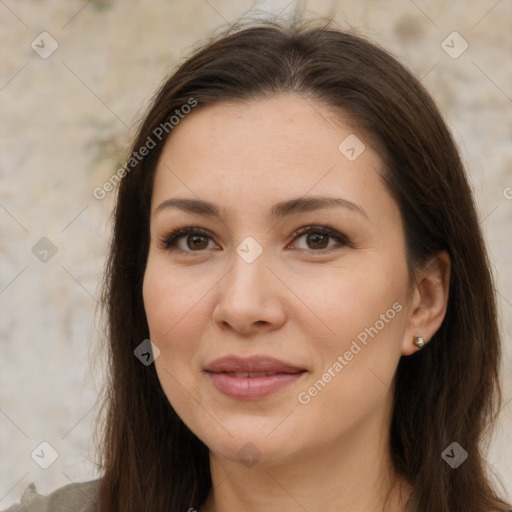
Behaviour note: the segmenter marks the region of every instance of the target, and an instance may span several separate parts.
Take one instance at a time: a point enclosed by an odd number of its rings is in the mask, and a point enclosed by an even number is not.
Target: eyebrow
[[[343,198],[324,196],[310,196],[295,198],[280,202],[275,204],[270,211],[269,216],[273,221],[278,221],[288,216],[305,212],[328,208],[341,207],[364,216],[369,220],[367,213],[360,206],[355,203]],[[160,203],[155,210],[155,214],[160,213],[163,209],[174,208],[179,209],[186,212],[214,217],[224,221],[226,217],[226,212],[213,203],[202,200],[187,198],[169,198]]]

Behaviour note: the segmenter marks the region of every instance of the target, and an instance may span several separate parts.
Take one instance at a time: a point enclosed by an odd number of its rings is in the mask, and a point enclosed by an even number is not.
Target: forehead
[[[282,94],[266,99],[247,102],[231,102],[196,108],[175,126],[166,142],[157,166],[153,195],[153,205],[170,197],[196,197],[206,199],[221,197],[228,202],[237,200],[247,208],[254,202],[260,205],[267,200],[278,200],[309,194],[328,194],[336,190],[356,202],[374,203],[382,194],[389,196],[380,177],[382,162],[379,155],[365,135],[356,129],[349,120],[322,103],[293,94]]]
[[[167,156],[171,158],[182,149],[196,149],[195,156],[220,156],[223,150],[228,149],[230,159],[242,158],[248,154],[260,153],[260,157],[279,155],[286,158],[294,156],[298,158],[313,153],[323,152],[327,155],[338,156],[341,135],[357,134],[356,128],[342,112],[310,98],[289,93],[283,93],[264,99],[245,101],[231,101],[202,107],[198,106],[174,127],[166,143]],[[357,133],[360,139],[366,138],[363,134]],[[264,153],[259,151],[264,143]]]

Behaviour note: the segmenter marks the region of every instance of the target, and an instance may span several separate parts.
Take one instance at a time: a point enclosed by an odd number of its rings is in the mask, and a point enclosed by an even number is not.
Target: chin
[[[260,434],[258,436],[249,434],[245,432],[238,435],[235,434],[233,439],[226,434],[223,439],[207,439],[204,441],[212,452],[223,458],[247,467],[251,467],[257,464],[262,465],[273,465],[283,463],[290,459],[298,451],[296,447],[288,446],[279,439],[272,440]]]
[[[205,443],[212,452],[225,459],[251,467],[255,464],[271,465],[284,463],[290,460],[305,448],[299,443],[303,440],[304,429],[292,424],[285,425],[288,420],[283,421],[286,415],[259,416],[249,414],[241,415],[239,411],[231,416],[221,415],[216,415],[215,428],[211,423],[198,425],[189,424],[189,428]]]

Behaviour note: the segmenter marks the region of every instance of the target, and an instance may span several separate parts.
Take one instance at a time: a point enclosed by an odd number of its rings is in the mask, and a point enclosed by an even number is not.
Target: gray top
[[[1,512],[90,512],[96,510],[94,500],[100,479],[89,481],[72,483],[57,489],[47,496],[37,493],[36,488],[34,483],[30,483],[25,490],[22,496],[19,504],[15,504]]]
[[[21,502],[11,506],[7,509],[0,512],[95,512],[98,510],[95,504],[94,499],[100,479],[88,481],[69,484],[56,490],[47,496],[37,493],[34,483],[30,483],[25,490],[21,498]]]

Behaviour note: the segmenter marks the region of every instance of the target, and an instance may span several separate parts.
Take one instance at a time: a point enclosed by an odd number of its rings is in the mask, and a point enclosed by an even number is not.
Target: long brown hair
[[[97,424],[101,432],[100,452],[102,473],[97,503],[102,512],[181,511],[200,507],[212,487],[208,449],[177,416],[162,389],[154,365],[144,366],[134,355],[134,349],[150,336],[142,298],[142,285],[149,245],[150,206],[155,168],[166,139],[172,135],[171,115],[196,100],[197,108],[229,101],[251,101],[288,91],[323,103],[336,112],[343,112],[378,146],[384,165],[385,181],[403,216],[409,270],[415,270],[437,251],[447,249],[452,261],[449,300],[444,322],[424,349],[399,361],[390,432],[390,447],[393,467],[413,485],[411,503],[420,512],[448,512],[467,510],[474,512],[505,511],[511,508],[496,495],[487,472],[483,444],[498,413],[501,400],[499,381],[500,339],[492,277],[470,187],[455,144],[435,104],[418,80],[383,49],[359,36],[328,26],[261,21],[236,24],[207,41],[180,65],[157,92],[132,144],[131,156],[152,139],[154,146],[142,157],[132,161],[121,177],[114,215],[113,235],[106,269],[102,302],[106,315],[109,344],[109,379],[104,402],[105,418]],[[452,469],[440,455],[454,441],[470,455],[457,469]]]

